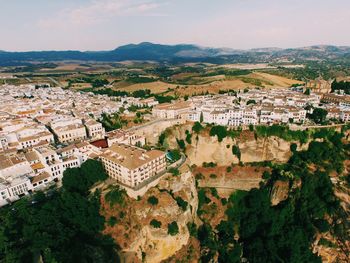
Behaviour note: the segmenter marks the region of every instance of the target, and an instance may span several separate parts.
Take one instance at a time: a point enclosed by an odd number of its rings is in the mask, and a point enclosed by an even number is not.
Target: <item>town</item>
[[[142,99],[127,96],[118,98],[73,91],[56,87],[50,87],[46,85],[22,85],[18,86],[4,85],[0,87],[1,101],[0,112],[0,205],[3,206],[37,190],[41,190],[61,180],[65,169],[79,166],[88,159],[101,159],[108,175],[127,188],[134,188],[166,170],[166,156],[164,152],[155,149],[147,150],[140,148],[147,143],[144,136],[133,131],[118,129],[107,132],[99,121],[104,114],[111,114],[132,106],[152,108],[152,114],[146,118],[150,121],[154,120],[177,119],[183,122],[199,122],[227,126],[234,129],[247,127],[251,125],[262,125],[281,124],[306,125],[317,124],[306,116],[312,116],[314,109],[322,108],[327,112],[326,119],[338,123],[350,121],[350,96],[325,93],[303,92],[302,88],[264,90],[260,89],[246,90],[224,94],[196,96],[183,100],[160,104],[154,98]]]

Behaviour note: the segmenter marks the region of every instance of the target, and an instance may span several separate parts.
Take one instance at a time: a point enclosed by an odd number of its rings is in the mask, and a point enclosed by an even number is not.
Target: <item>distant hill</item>
[[[41,51],[19,52],[12,52],[0,51],[0,65],[19,65],[34,62],[44,62],[70,60],[81,61],[96,61],[115,62],[129,60],[165,62],[200,62],[223,63],[246,63],[269,62],[278,61],[282,59],[291,61],[300,60],[318,60],[350,58],[350,47],[326,46],[314,46],[291,49],[269,48],[261,48],[249,50],[238,50],[227,48],[207,48],[189,44],[169,45],[155,44],[147,42],[138,44],[132,44],[121,46],[113,50],[107,51],[89,51],[85,52],[77,51]]]

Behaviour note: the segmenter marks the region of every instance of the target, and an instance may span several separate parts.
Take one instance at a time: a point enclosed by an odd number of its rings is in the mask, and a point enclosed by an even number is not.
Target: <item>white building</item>
[[[121,129],[117,129],[112,131],[111,131],[106,134],[107,139],[107,143],[110,148],[114,143],[120,144],[124,144],[136,146],[141,146],[145,145],[146,141],[145,137],[143,136],[138,135],[132,132],[129,132]]]
[[[185,102],[170,103],[160,104],[155,106],[152,110],[152,114],[154,117],[161,118],[170,119],[181,118],[181,116],[186,114],[190,111],[192,107],[191,102]]]
[[[89,119],[85,121],[85,125],[87,129],[88,135],[89,138],[94,139],[103,139],[105,136],[105,130],[102,125],[102,124],[93,119]]]
[[[154,150],[147,151],[138,147],[121,144],[114,144],[107,149],[100,157],[107,174],[112,178],[124,185],[132,188],[137,186],[143,182],[166,170],[166,160],[164,151]]]

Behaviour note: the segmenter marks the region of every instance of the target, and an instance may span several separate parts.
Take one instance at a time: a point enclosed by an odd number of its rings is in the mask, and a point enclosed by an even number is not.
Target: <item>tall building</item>
[[[164,151],[154,150],[147,151],[143,149],[133,146],[122,144],[114,144],[106,150],[100,157],[107,174],[112,178],[123,184],[132,188],[137,186],[146,180],[149,179],[166,170],[166,159]]]

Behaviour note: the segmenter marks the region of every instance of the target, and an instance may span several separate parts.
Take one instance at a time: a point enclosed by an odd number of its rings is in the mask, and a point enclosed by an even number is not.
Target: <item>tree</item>
[[[309,118],[312,119],[315,123],[320,124],[324,123],[326,120],[327,114],[328,114],[327,110],[320,108],[315,108],[312,114],[309,114]]]
[[[177,168],[171,167],[169,170],[169,172],[173,174],[174,176],[178,176],[180,173],[180,172]]]
[[[82,174],[84,174],[90,186],[99,181],[102,181],[107,179],[108,177],[104,170],[104,169],[101,162],[94,160],[90,159],[86,161],[80,167]]]
[[[116,248],[111,238],[101,234],[104,227],[105,219],[100,214],[100,196],[98,192],[91,194],[87,189],[88,183],[85,174],[78,168],[65,170],[63,181],[63,187],[59,189],[50,190],[50,196],[43,193],[35,197],[37,202],[33,204],[31,199],[23,198],[11,206],[11,208],[1,208],[0,213],[0,257],[7,262],[33,262],[35,258],[40,254],[43,258],[43,262],[119,262],[118,258],[115,252]]]
[[[239,147],[237,145],[233,145],[232,147],[232,151],[233,155],[235,155],[240,161],[241,157],[241,153]]]
[[[184,150],[186,148],[184,140],[180,139],[176,139],[176,140],[178,144],[179,148]]]
[[[297,144],[293,143],[290,145],[290,149],[293,154],[297,149]]]
[[[185,139],[188,144],[191,144],[192,142],[192,135],[187,129],[186,131],[186,138]]]
[[[200,123],[202,123],[204,119],[203,112],[201,112],[200,115]]]
[[[218,141],[220,142],[226,137],[228,133],[226,127],[219,125],[215,126],[213,126],[210,131],[210,133],[209,131],[210,136],[216,136],[218,137]]]
[[[155,228],[160,228],[162,224],[161,223],[161,222],[155,219],[153,219],[150,221],[150,225]]]
[[[171,222],[173,223],[168,224],[168,234],[172,236],[174,236],[178,234],[179,233],[179,229],[178,225],[176,221]]]
[[[159,201],[157,200],[159,199],[154,196],[150,196],[147,201],[148,201],[148,203],[154,206],[158,204]]]
[[[180,208],[184,211],[186,211],[186,210],[188,206],[188,202],[184,200],[179,196],[175,198],[176,201],[179,207],[182,207]]]
[[[113,189],[108,192],[105,196],[106,201],[109,202],[110,205],[113,206],[116,204],[123,206],[125,205],[125,196],[126,192],[125,190],[120,188],[119,186],[115,186]]]
[[[166,134],[163,132],[162,132],[159,137],[158,142],[159,145],[163,146],[166,139]]]
[[[78,192],[82,194],[86,193],[88,190],[88,184],[86,179],[82,176],[79,168],[69,168],[64,171],[64,175],[62,181],[62,187],[68,191],[74,192]]]
[[[192,132],[193,131],[198,134],[199,132],[200,134],[200,131],[204,129],[200,122],[195,122],[192,128]]]

